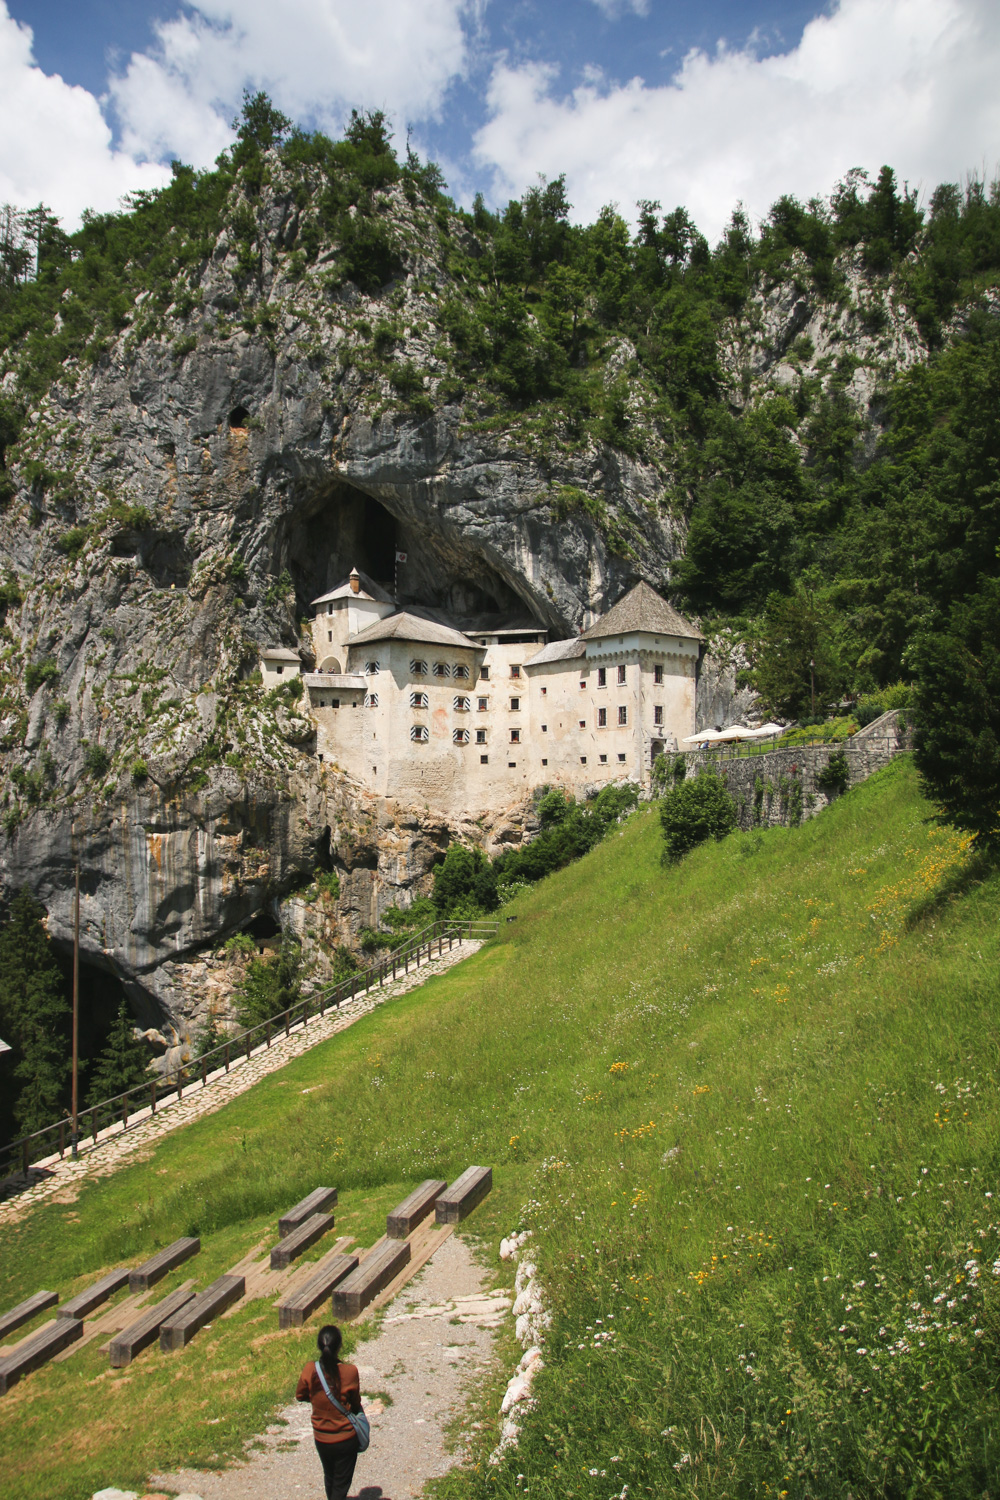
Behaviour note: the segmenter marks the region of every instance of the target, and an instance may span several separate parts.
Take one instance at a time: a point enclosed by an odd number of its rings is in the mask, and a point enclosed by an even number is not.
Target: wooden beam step
[[[98,1306],[109,1298],[123,1286],[129,1283],[131,1273],[129,1267],[121,1267],[111,1272],[59,1307],[56,1318],[84,1318]]]
[[[316,1213],[325,1212],[333,1208],[338,1203],[338,1190],[325,1187],[318,1187],[280,1218],[278,1222],[279,1237],[284,1238],[290,1234],[302,1223]]]
[[[122,1368],[128,1365],[139,1352],[155,1341],[163,1324],[195,1297],[194,1280],[188,1280],[172,1293],[149,1309],[133,1323],[119,1332],[111,1341],[109,1350],[111,1367]]]
[[[272,1269],[284,1268],[335,1226],[335,1222],[333,1214],[321,1213],[314,1213],[283,1239],[271,1250],[270,1265]]]
[[[245,1278],[240,1275],[224,1274],[197,1296],[161,1324],[159,1338],[161,1350],[168,1351],[185,1347],[198,1331],[245,1294]]]
[[[178,1265],[200,1251],[200,1238],[192,1237],[182,1237],[153,1256],[138,1268],[130,1272],[129,1285],[132,1292],[145,1291]]]
[[[301,1327],[312,1313],[326,1298],[358,1265],[358,1255],[334,1251],[331,1255],[325,1257],[309,1280],[286,1294],[278,1304],[279,1329]]]
[[[420,1222],[434,1210],[435,1204],[447,1185],[444,1180],[428,1179],[423,1182],[387,1216],[387,1237],[395,1239],[403,1239],[410,1235]]]
[[[4,1394],[26,1374],[46,1363],[67,1346],[80,1338],[83,1332],[83,1323],[76,1319],[54,1320],[22,1342],[17,1349],[0,1360],[0,1394]]]
[[[436,1223],[441,1224],[457,1224],[463,1219],[490,1193],[492,1186],[492,1169],[470,1165],[439,1197],[436,1204]]]
[[[364,1259],[333,1291],[333,1316],[343,1318],[355,1318],[411,1259],[411,1248],[409,1242],[384,1238],[379,1240]]]
[[[59,1294],[43,1289],[0,1316],[0,1339],[4,1338],[35,1316],[39,1312],[50,1308],[59,1302]]]

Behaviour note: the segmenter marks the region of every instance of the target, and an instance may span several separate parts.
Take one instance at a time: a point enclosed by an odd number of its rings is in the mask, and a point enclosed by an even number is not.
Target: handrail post
[[[151,1117],[155,1116],[156,1108],[156,1085],[155,1080],[151,1080],[150,1085],[150,1109]]]
[[[96,1144],[98,1135],[97,1116],[97,1107],[95,1106],[91,1111],[91,1125],[92,1141]]]
[[[271,1021],[269,1018],[266,1023],[266,1044],[267,1048],[270,1048],[271,1042]]]
[[[225,1045],[224,1062],[226,1074],[229,1072],[230,1062],[230,1043],[227,1041]]]
[[[29,1169],[29,1155],[27,1138],[22,1143],[22,1154],[23,1170],[26,1177]]]
[[[60,1119],[59,1126],[59,1150],[60,1160],[62,1159],[65,1147],[65,1121]]]

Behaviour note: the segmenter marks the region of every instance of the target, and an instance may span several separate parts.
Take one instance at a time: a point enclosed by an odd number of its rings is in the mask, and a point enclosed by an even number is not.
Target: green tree
[[[674,863],[699,844],[709,839],[721,840],[734,830],[737,822],[735,805],[722,780],[712,769],[706,769],[694,778],[679,782],[663,799],[660,806],[660,816],[665,844],[665,861]]]
[[[15,1088],[12,1108],[4,1124],[26,1134],[45,1126],[57,1118],[70,1068],[66,1031],[69,1006],[63,992],[62,980],[45,927],[45,910],[25,887],[13,901],[9,919],[0,932],[0,1033],[13,1050]]]
[[[102,1050],[91,1064],[89,1085],[87,1095],[87,1106],[91,1107],[126,1092],[144,1081],[148,1072],[149,1054],[143,1043],[135,1037],[133,1017],[123,999]]]
[[[301,949],[299,943],[285,939],[276,954],[250,960],[242,978],[232,994],[237,1019],[241,1025],[249,1029],[291,1008],[301,998]]]
[[[794,717],[803,717],[822,711],[828,699],[839,688],[839,669],[834,638],[832,613],[815,589],[800,583],[791,596],[772,595],[766,606],[759,643],[756,685],[763,701],[770,711]]]
[[[457,842],[449,847],[443,862],[437,867],[431,899],[439,916],[457,915],[464,916],[495,909],[497,902],[496,876],[481,849],[469,849]]]

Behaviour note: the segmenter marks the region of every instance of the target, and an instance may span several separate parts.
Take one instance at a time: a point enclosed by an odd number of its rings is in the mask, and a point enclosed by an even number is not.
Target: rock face
[[[439,245],[399,190],[384,195],[397,232],[411,244],[403,274],[375,298],[328,279],[323,255],[305,269],[288,255],[300,209],[276,162],[256,213],[263,237],[259,272],[249,285],[227,230],[204,261],[179,277],[173,305],[154,317],[141,293],[116,343],[91,364],[71,359],[31,412],[7,471],[15,492],[5,508],[0,561],[8,582],[0,671],[0,743],[7,779],[0,843],[0,878],[6,898],[26,883],[48,907],[53,938],[71,943],[73,868],[81,867],[83,959],[120,978],[140,1024],[174,1057],[209,1013],[224,1009],[232,965],[218,955],[222,940],[249,925],[298,933],[322,975],[324,947],[350,941],[388,907],[428,890],[433,862],[456,835],[497,848],[531,834],[530,809],[510,808],[454,826],[427,809],[381,804],[310,757],[311,726],[290,691],[264,692],[255,671],[261,645],[297,646],[310,601],[357,567],[392,584],[399,550],[398,597],[468,619],[541,623],[560,636],[587,624],[641,577],[664,593],[684,544],[684,521],[664,503],[670,455],[643,463],[595,440],[539,439],[528,423],[499,426],[464,405],[448,385],[435,318],[450,281]],[[761,307],[761,337],[734,329],[729,360],[735,399],[800,376],[776,359],[820,313],[779,301]],[[739,716],[748,705],[734,693],[738,663],[724,652],[703,670],[698,726]],[[420,402],[399,399],[400,372],[423,372]],[[338,873],[338,898],[315,895],[316,870]],[[14,390],[17,362],[8,353],[0,386]],[[609,377],[630,354],[624,346],[608,360]]]

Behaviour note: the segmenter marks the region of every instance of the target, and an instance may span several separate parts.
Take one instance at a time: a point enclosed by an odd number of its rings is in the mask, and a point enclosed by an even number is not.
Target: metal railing
[[[901,742],[902,736],[891,734],[859,739],[857,735],[836,739],[819,736],[806,739],[797,738],[791,742],[781,738],[765,741],[736,741],[720,744],[710,744],[703,748],[696,747],[677,752],[685,756],[695,756],[706,761],[718,761],[754,758],[780,751],[787,752],[826,748],[832,751],[847,750],[856,744],[858,748],[879,745],[896,745]]]
[[[499,931],[499,920],[440,920],[427,925],[400,945],[343,980],[301,1000],[283,1012],[237,1034],[176,1069],[174,1074],[152,1079],[79,1112],[80,1138],[90,1137],[92,1147],[98,1145],[101,1131],[118,1122],[127,1131],[130,1117],[149,1109],[149,1118],[172,1097],[182,1098],[185,1087],[207,1084],[226,1075],[235,1059],[249,1060],[255,1050],[269,1048],[275,1039],[288,1036],[293,1028],[359,997],[409,971],[410,963],[419,964],[452,949],[455,942],[467,939],[487,940]],[[15,1141],[0,1150],[0,1180],[19,1170],[26,1175],[32,1164],[58,1154],[60,1161],[72,1146],[70,1117],[65,1118]]]

